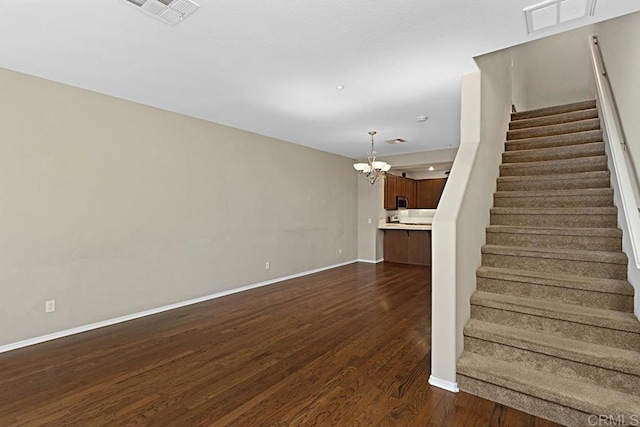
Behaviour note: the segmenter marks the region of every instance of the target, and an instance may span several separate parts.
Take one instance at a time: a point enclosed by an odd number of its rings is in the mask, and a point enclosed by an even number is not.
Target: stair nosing
[[[508,130],[506,134],[516,135],[520,133],[534,132],[541,129],[547,129],[554,128],[552,129],[570,128],[573,126],[582,124],[586,125],[591,123],[596,122],[600,124],[599,118],[592,118],[580,120],[564,123],[548,125],[544,125],[540,126],[521,129]],[[584,130],[579,130],[577,131],[573,131],[563,132],[555,134],[551,134],[548,136],[555,135],[571,134],[581,132]],[[515,138],[515,140],[523,139],[525,138]],[[597,130],[595,129],[589,129],[592,130]]]
[[[627,374],[640,376],[640,366],[630,362],[640,359],[640,352],[612,347],[600,344],[590,343],[574,339],[558,336],[545,334],[540,332],[474,319],[470,319],[464,329],[464,336],[513,347],[558,358]],[[614,349],[619,356],[628,356],[614,359],[602,349]],[[522,344],[524,342],[532,344],[533,348]]]
[[[541,181],[576,180],[588,178],[595,179],[610,179],[610,171],[606,170],[602,170],[600,171],[578,172],[571,173],[557,174],[525,175],[501,176],[497,178],[497,182],[519,182],[523,181],[527,182],[532,180]],[[606,175],[604,176],[585,176],[589,174],[600,175]],[[527,190],[519,190],[522,191],[529,191]]]
[[[603,129],[593,129],[591,130],[586,130],[565,134],[561,134],[541,136],[511,140],[505,140],[504,143],[509,146],[516,147],[519,145],[523,145],[547,142],[553,144],[553,142],[559,142],[553,140],[562,140],[568,138],[572,140],[577,139],[574,144],[558,145],[562,146],[580,145],[587,142],[581,142],[579,137],[583,137],[587,139],[590,137],[599,137],[599,139],[595,141],[588,141],[591,142],[604,142]],[[521,151],[516,149],[517,150],[505,150],[505,152],[510,151]],[[599,133],[601,135],[595,135],[595,133]],[[546,140],[552,140],[550,141],[544,141]],[[572,136],[575,138],[570,138]]]
[[[590,262],[597,262],[605,264],[613,264],[626,265],[628,261],[627,255],[620,251],[592,251],[577,249],[531,247],[486,244],[481,247],[481,254],[486,254],[510,256],[526,256],[540,258],[549,258],[559,260],[568,260]]]
[[[501,225],[488,225],[485,230],[486,232],[493,233],[518,234],[554,235],[600,237],[622,238],[622,229],[615,227],[577,227],[573,228],[569,227],[532,226]]]
[[[481,266],[476,271],[476,278],[480,278],[510,281],[524,283],[532,283],[536,285],[554,287],[591,292],[610,294],[629,297],[634,297],[634,287],[625,280],[619,279],[598,278],[557,273],[553,273],[525,270],[510,269],[497,267]],[[556,284],[539,283],[538,281],[556,281],[560,283],[569,283],[577,286],[571,286]]]
[[[506,198],[513,197],[568,197],[575,196],[598,195],[613,195],[613,189],[610,187],[605,187],[601,188],[591,188],[569,189],[538,190],[499,190],[494,193],[494,197],[502,197]],[[580,193],[578,194],[567,194],[569,193]]]
[[[552,118],[556,118],[562,116],[568,116],[586,112],[593,113],[600,113],[595,105],[594,107],[570,111],[547,115],[536,117],[527,118],[521,119],[511,120],[511,122],[521,122],[529,120],[536,120]],[[574,121],[570,121],[568,122],[561,122],[564,123],[569,123]]]
[[[603,215],[617,215],[617,209],[614,205],[613,207],[583,207],[561,208],[542,208],[520,207],[492,207],[490,213],[493,214],[514,214],[545,215],[592,215],[596,214]]]
[[[566,111],[568,112],[581,111],[586,109],[597,108],[597,104],[595,100],[591,99],[555,106],[538,108],[511,113],[511,121],[524,120],[528,118],[522,119],[518,119],[518,115],[543,113],[542,115],[534,117],[543,117],[555,114],[544,114],[543,111],[552,111],[563,107],[576,108]]]
[[[566,164],[571,164],[577,160],[570,158],[568,159],[562,159],[546,160],[527,162],[511,162],[503,163],[499,166],[502,168],[504,167],[509,168],[538,167],[547,166],[549,167]],[[604,160],[606,164],[607,156],[603,154],[604,155],[592,156],[588,156],[577,158],[583,163],[598,163]]]
[[[633,313],[622,312],[615,310],[602,309],[552,301],[538,300],[534,298],[521,297],[482,291],[476,291],[471,298],[471,305],[506,311],[589,326],[616,331],[638,334],[640,340],[640,324]],[[610,322],[616,322],[615,326]]]
[[[596,141],[594,142],[587,142],[579,144],[564,145],[534,148],[519,150],[504,151],[503,154],[508,154],[512,156],[525,155],[524,153],[529,154],[533,152],[539,152],[544,150],[551,151],[556,151],[562,149],[569,151],[575,150],[578,151],[583,150],[588,151],[588,148],[594,147],[598,147],[602,146],[604,148],[604,141]]]
[[[505,361],[500,361],[477,354],[468,352],[460,357],[457,364],[457,373],[472,378],[552,402],[587,413],[612,414],[635,414],[640,413],[640,397],[626,394],[621,392],[567,377],[563,377],[533,369],[521,367]],[[633,400],[633,405],[639,409],[619,408],[621,402],[627,402]],[[524,379],[530,376],[535,377],[537,381],[528,381]],[[473,375],[478,373],[482,375]]]

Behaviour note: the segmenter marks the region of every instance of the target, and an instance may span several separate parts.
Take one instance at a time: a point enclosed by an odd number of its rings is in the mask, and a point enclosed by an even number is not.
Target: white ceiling
[[[346,0],[234,0],[198,0],[202,8],[173,28],[121,0],[0,0],[0,67],[10,69],[331,152],[355,158],[365,157],[370,141],[367,131],[377,129],[376,148],[380,156],[440,149],[458,145],[460,76],[475,69],[472,57],[548,35],[640,10],[639,0],[598,0],[595,16],[527,36],[523,8],[540,0]],[[408,140],[404,145],[388,145],[382,141],[399,137]],[[428,122],[417,123],[416,116],[429,115]],[[340,92],[336,88],[340,83],[346,87]]]

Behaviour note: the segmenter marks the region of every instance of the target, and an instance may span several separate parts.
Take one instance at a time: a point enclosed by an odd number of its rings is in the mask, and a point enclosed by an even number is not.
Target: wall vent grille
[[[169,24],[173,25],[183,20],[197,10],[200,6],[196,3],[190,0],[125,0],[129,3],[143,10],[149,14]]]

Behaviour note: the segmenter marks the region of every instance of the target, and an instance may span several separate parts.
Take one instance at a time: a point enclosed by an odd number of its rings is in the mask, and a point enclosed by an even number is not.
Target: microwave
[[[400,197],[396,197],[396,209],[407,209],[408,207],[408,202],[407,198],[399,196]]]

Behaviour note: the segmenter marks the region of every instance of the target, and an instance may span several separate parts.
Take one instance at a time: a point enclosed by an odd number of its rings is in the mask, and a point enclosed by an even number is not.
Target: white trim
[[[122,316],[69,329],[0,346],[0,353],[6,352],[60,338],[96,329],[148,316],[202,302],[236,293],[241,292],[308,275],[358,262],[358,260],[351,260],[345,262],[302,272],[291,275],[257,283],[184,301],[127,315]]]
[[[452,392],[456,393],[460,391],[458,387],[457,382],[452,382],[444,380],[437,378],[432,375],[429,378],[428,383],[433,386]]]
[[[384,259],[382,257],[381,259],[375,260],[357,259],[357,262],[361,262],[365,263],[376,264],[384,261]]]

